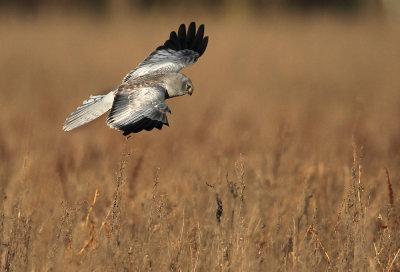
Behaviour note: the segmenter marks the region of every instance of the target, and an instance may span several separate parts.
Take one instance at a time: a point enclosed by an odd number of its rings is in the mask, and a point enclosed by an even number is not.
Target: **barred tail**
[[[105,95],[93,95],[88,99],[84,101],[82,106],[78,107],[76,111],[71,114],[66,120],[63,126],[63,131],[69,131],[88,123],[104,114],[106,112],[111,109],[114,100],[115,90]]]

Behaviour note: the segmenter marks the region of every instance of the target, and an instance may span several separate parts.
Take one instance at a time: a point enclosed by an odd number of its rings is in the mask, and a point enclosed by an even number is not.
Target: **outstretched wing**
[[[196,32],[196,26],[194,22],[191,22],[186,33],[186,28],[184,24],[181,24],[178,31],[178,35],[175,31],[171,32],[170,37],[164,44],[160,46],[154,51],[136,68],[125,76],[123,80],[123,83],[135,78],[148,74],[159,72],[179,72],[184,67],[194,64],[201,55],[205,52],[208,42],[208,36],[204,37],[204,25],[200,25]]]
[[[165,101],[165,96],[166,90],[160,86],[154,87],[137,87],[126,85],[122,85],[115,97],[111,110],[107,119],[107,124],[112,128],[124,131],[122,135],[127,135],[131,133],[136,133],[145,130],[149,131],[155,128],[161,130],[163,125],[169,125],[167,119],[166,112],[171,112]]]

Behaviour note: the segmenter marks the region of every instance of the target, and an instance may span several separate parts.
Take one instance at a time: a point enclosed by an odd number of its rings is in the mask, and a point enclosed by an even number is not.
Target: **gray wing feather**
[[[167,119],[166,112],[171,112],[165,101],[165,89],[159,87],[146,87],[130,89],[128,87],[124,87],[117,92],[111,110],[107,119],[107,125],[115,129],[122,130],[124,135],[127,135],[131,133],[136,133],[143,130],[149,131],[155,128],[161,129],[163,125],[169,125]]]
[[[200,25],[196,32],[196,26],[194,22],[190,23],[187,32],[185,25],[181,24],[178,31],[178,35],[175,31],[171,32],[170,37],[164,44],[160,46],[147,57],[143,62],[139,64],[137,68],[132,71],[125,76],[122,82],[124,83],[130,80],[146,74],[161,72],[166,72],[177,73],[184,67],[194,64],[206,49],[208,42],[208,36],[204,37],[204,25]]]
[[[76,111],[71,114],[66,120],[63,127],[63,131],[69,131],[81,126],[97,118],[109,110],[112,106],[115,94],[115,90],[105,95],[93,95],[88,99],[84,101],[82,106],[78,107]]]
[[[141,63],[140,63],[138,67],[125,76],[123,80],[123,83],[135,78],[148,74],[160,72],[179,72],[183,67],[191,65],[195,63],[199,57],[199,53],[187,49],[179,51],[175,51],[171,49],[163,49],[161,50],[157,50],[155,51]]]

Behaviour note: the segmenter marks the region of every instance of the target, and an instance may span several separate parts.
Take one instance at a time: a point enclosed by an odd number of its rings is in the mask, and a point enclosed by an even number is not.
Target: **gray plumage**
[[[172,113],[165,101],[166,99],[187,94],[191,95],[194,89],[191,80],[185,75],[178,73],[184,67],[194,64],[206,49],[209,37],[204,37],[204,25],[200,26],[197,31],[194,21],[189,25],[187,33],[184,23],[179,27],[178,34],[174,31],[170,33],[170,38],[153,52],[133,70],[125,76],[120,86],[106,95],[95,95],[84,101],[82,105],[65,120],[63,131],[69,131],[92,121],[111,109],[106,122],[111,128],[122,130],[124,135],[135,133],[145,130],[149,131],[154,128],[161,129],[163,125],[169,126],[166,113]]]

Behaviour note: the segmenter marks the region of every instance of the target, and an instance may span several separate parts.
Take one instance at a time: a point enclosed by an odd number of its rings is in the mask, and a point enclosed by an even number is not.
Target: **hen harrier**
[[[204,25],[200,25],[196,32],[196,26],[193,21],[189,26],[187,32],[185,25],[181,24],[177,33],[172,31],[168,40],[154,51],[141,63],[133,70],[125,76],[120,86],[106,95],[92,95],[65,120],[63,131],[69,131],[81,126],[99,117],[111,109],[106,122],[111,128],[123,131],[123,135],[140,132],[144,129],[150,131],[155,127],[160,130],[163,125],[169,125],[166,112],[172,113],[165,101],[166,99],[187,94],[191,95],[194,89],[191,80],[186,76],[178,72],[186,66],[194,64],[205,51],[208,43],[208,36],[204,37]]]

